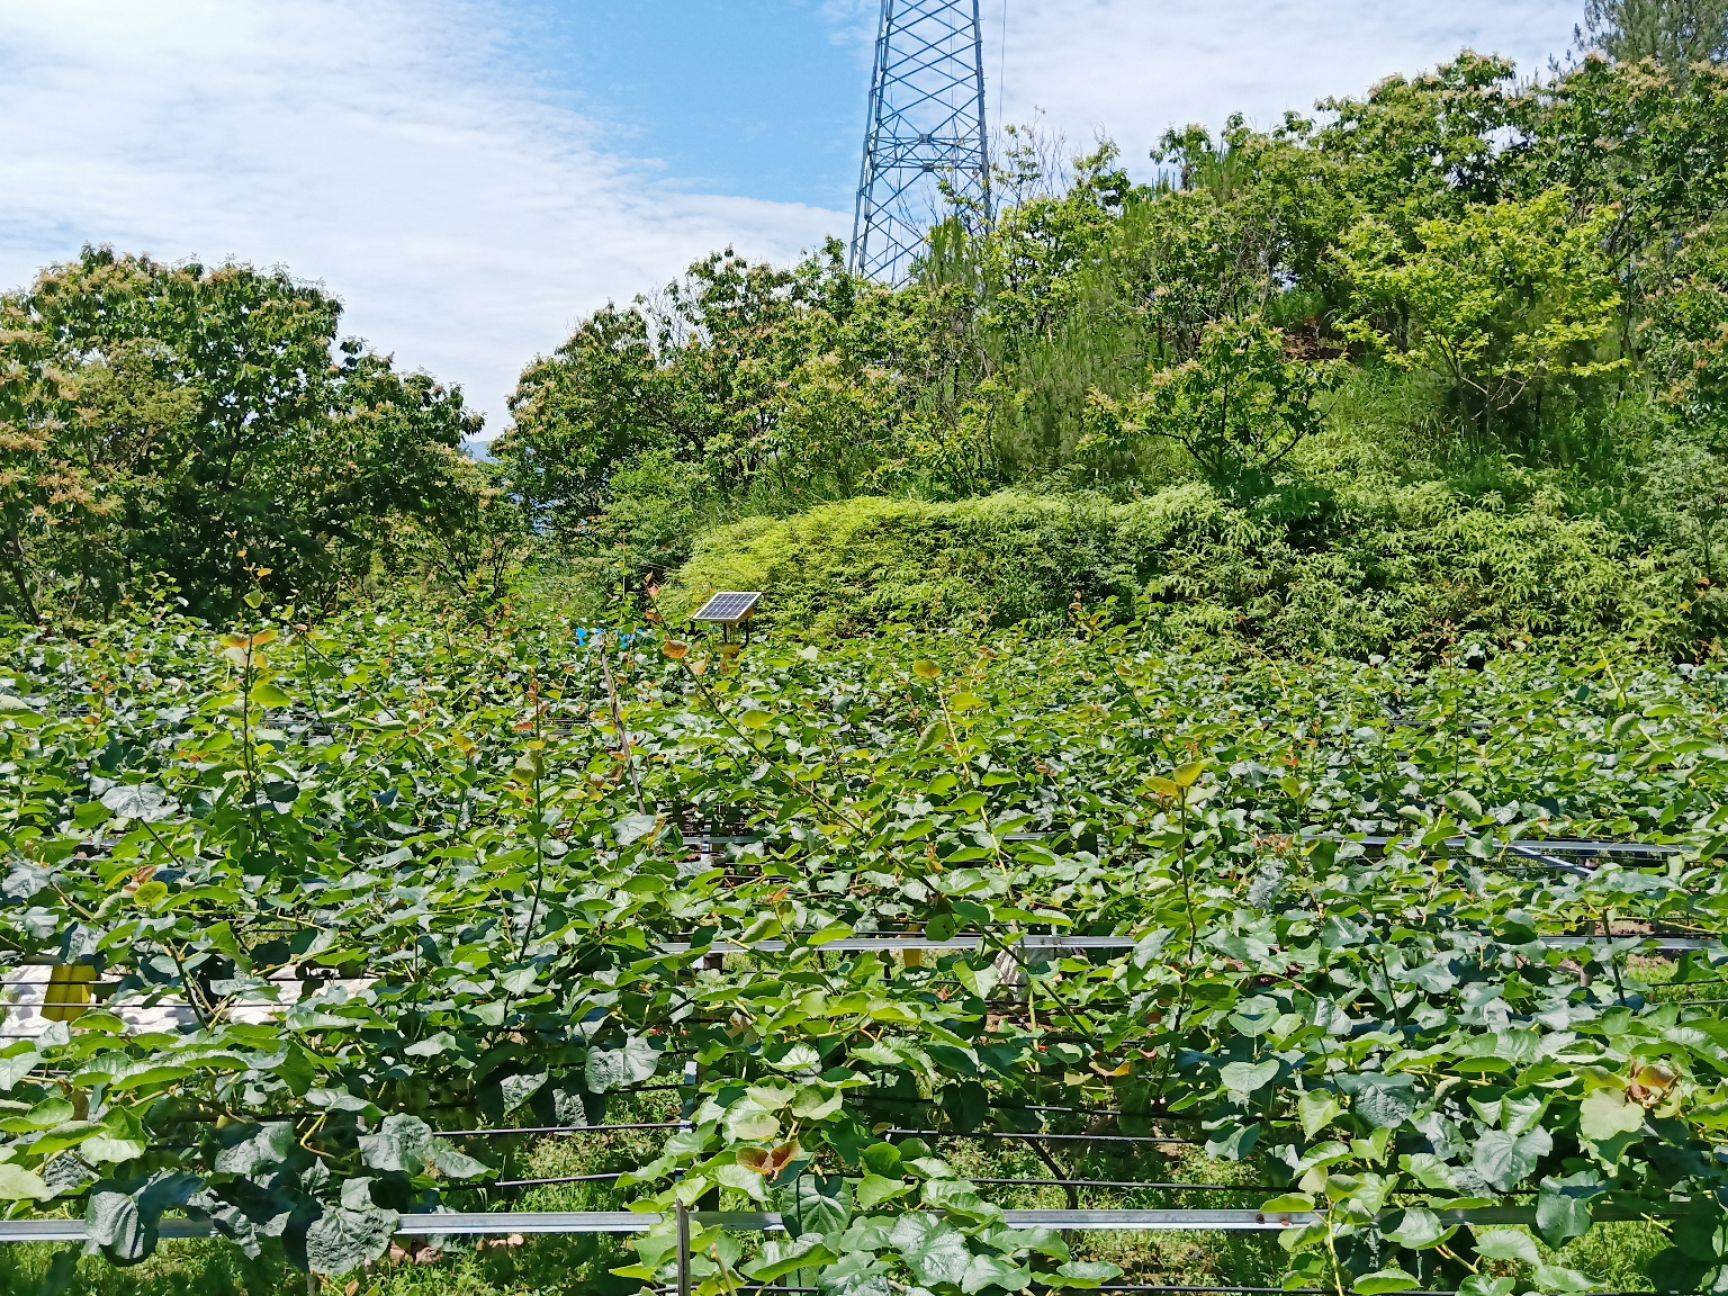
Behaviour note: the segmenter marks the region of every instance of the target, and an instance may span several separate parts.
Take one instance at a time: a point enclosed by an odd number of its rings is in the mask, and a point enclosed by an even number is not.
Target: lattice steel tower
[[[991,199],[980,0],[883,0],[851,254],[852,269],[870,278],[897,285],[906,280],[933,224],[946,214],[945,181],[968,219],[988,219]]]

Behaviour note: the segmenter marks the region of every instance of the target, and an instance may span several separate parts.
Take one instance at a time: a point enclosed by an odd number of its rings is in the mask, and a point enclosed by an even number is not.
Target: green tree
[[[1572,225],[1566,192],[1557,189],[1527,202],[1508,201],[1472,207],[1458,217],[1429,219],[1415,226],[1412,248],[1382,219],[1367,217],[1349,232],[1339,253],[1357,295],[1345,335],[1386,356],[1395,366],[1434,374],[1446,383],[1457,406],[1485,436],[1501,430],[1528,431],[1545,398],[1622,369],[1624,363],[1611,353],[1619,291],[1600,250],[1611,212]]]
[[[1460,212],[1467,205],[1493,202],[1505,195],[1514,179],[1519,152],[1530,124],[1533,102],[1521,90],[1511,61],[1467,52],[1432,72],[1414,77],[1393,76],[1383,81],[1364,99],[1329,99],[1320,105],[1330,118],[1313,136],[1314,146],[1340,164],[1344,182],[1364,207],[1403,229],[1419,219]]]
[[[1215,281],[1236,298],[1231,314],[1266,307],[1283,314],[1289,307],[1324,312],[1325,302],[1335,295],[1331,247],[1363,211],[1348,166],[1334,155],[1313,146],[1314,122],[1290,113],[1273,133],[1251,130],[1241,118],[1233,118],[1216,138],[1198,126],[1167,134],[1156,157],[1179,170],[1183,190],[1208,198],[1227,217],[1220,249],[1231,256]],[[1130,210],[1123,225],[1131,226],[1136,213]],[[1132,242],[1132,229],[1124,228],[1124,239]],[[1195,223],[1203,230],[1209,222],[1204,217]]]
[[[512,486],[535,517],[567,530],[598,509],[611,474],[632,456],[669,443],[673,438],[672,413],[649,333],[649,323],[642,311],[608,305],[581,323],[571,338],[549,357],[538,358],[525,370],[509,403],[512,425],[498,441],[493,452],[509,471]]]
[[[1532,136],[1521,160],[1523,196],[1532,197],[1558,186],[1567,189],[1574,215],[1611,212],[1601,244],[1622,290],[1621,345],[1631,353],[1645,297],[1667,278],[1670,260],[1688,235],[1728,206],[1728,68],[1712,67],[1680,82],[1668,71],[1649,64],[1617,64],[1593,57],[1559,80],[1531,92],[1539,102]]]
[[[1337,381],[1337,363],[1292,358],[1285,334],[1254,315],[1241,320],[1220,319],[1205,327],[1193,357],[1176,366],[1154,370],[1145,389],[1123,403],[1099,397],[1097,447],[1120,447],[1123,441],[1146,437],[1165,439],[1182,447],[1214,482],[1237,489],[1257,485],[1321,424],[1315,399]]]
[[[153,583],[170,583],[202,614],[225,615],[252,588],[324,602],[368,567],[389,516],[426,509],[448,482],[434,451],[458,446],[481,426],[456,394],[422,375],[405,375],[356,340],[338,341],[339,303],[280,271],[264,273],[239,265],[174,267],[94,248],[0,303],[0,430],[14,450],[6,468],[4,559],[13,607],[31,615],[49,590],[100,608]]]
[[[1084,286],[1081,271],[1096,261],[1106,237],[1116,225],[1135,190],[1120,164],[1116,147],[1107,145],[1076,161],[1073,182],[1061,193],[1037,196],[1002,213],[993,231],[984,239],[982,272],[987,293],[984,326],[996,335],[1000,360],[1012,360],[1016,343],[1049,336],[1079,307]],[[1036,186],[1023,181],[1022,186],[1036,191]]]
[[[103,543],[106,520],[119,508],[118,496],[103,493],[77,465],[55,455],[46,431],[0,409],[0,578],[5,591],[0,606],[34,622],[39,616],[56,558],[98,579],[102,568],[112,565],[113,556]]]
[[[496,447],[516,490],[539,521],[570,538],[617,532],[597,519],[614,497],[613,482],[634,467],[674,456],[693,471],[678,471],[676,493],[689,507],[699,507],[691,490],[774,507],[794,507],[857,488],[904,458],[898,439],[910,414],[909,392],[935,380],[941,343],[910,324],[913,298],[862,283],[846,272],[840,247],[835,243],[787,270],[754,263],[728,252],[704,259],[666,289],[623,310],[609,306],[584,322],[563,348],[529,366],[511,402],[514,423]],[[630,477],[631,488],[666,476],[657,469]]]
[[[1620,62],[1656,61],[1685,78],[1696,63],[1728,61],[1728,0],[1588,0],[1584,24],[1578,29],[1577,44],[1586,49],[1599,50]]]
[[[1653,299],[1645,330],[1651,375],[1663,400],[1685,419],[1709,426],[1721,438],[1728,438],[1728,214],[1685,238],[1669,275]]]
[[[1107,248],[1115,295],[1119,294],[1141,327],[1150,354],[1176,364],[1195,356],[1208,326],[1222,319],[1237,320],[1264,310],[1277,289],[1264,251],[1242,224],[1239,211],[1204,190],[1180,190],[1138,203],[1127,213]]]
[[[482,462],[457,449],[440,446],[429,455],[428,470],[443,477],[427,494],[428,505],[395,518],[386,552],[387,575],[405,574],[425,578],[432,591],[457,596],[479,610],[497,605],[511,589],[511,582],[532,553],[533,528],[520,495],[514,489],[505,466],[496,460]]]

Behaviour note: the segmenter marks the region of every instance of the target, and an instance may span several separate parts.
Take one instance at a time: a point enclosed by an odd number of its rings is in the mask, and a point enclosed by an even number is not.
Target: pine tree
[[[1651,58],[1681,74],[1699,62],[1728,62],[1728,0],[1588,0],[1584,22],[1576,37],[1582,50],[1599,51],[1623,63]]]

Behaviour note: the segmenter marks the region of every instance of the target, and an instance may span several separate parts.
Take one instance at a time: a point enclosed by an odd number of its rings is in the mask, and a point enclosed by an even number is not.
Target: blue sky
[[[748,193],[758,198],[832,206],[856,183],[864,124],[865,54],[817,4],[785,0],[648,0],[578,4],[536,0],[515,13],[519,54],[541,68],[547,81],[569,92],[576,110],[607,124],[619,149],[654,159],[682,186],[705,191]]]
[[[0,289],[25,285],[37,269],[98,241],[172,260],[239,258],[321,282],[345,302],[347,327],[410,366],[461,384],[497,434],[516,375],[599,304],[653,290],[702,253],[730,244],[750,255],[784,260],[850,228],[875,0],[0,0]],[[1213,0],[1204,6],[1126,0],[984,0],[994,119],[1040,124],[1078,149],[1107,131],[1138,161],[1170,124],[1220,121],[1234,109],[1264,123],[1331,93],[1359,93],[1383,75],[1427,67],[1467,46],[1506,53],[1533,67],[1567,43],[1583,0]]]

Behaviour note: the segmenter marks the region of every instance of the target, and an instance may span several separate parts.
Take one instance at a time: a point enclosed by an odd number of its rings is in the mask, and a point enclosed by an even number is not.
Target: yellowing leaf
[[[1201,761],[1195,761],[1184,764],[1175,770],[1171,778],[1178,788],[1185,789],[1192,787],[1202,775],[1206,767],[1205,762]]]
[[[1668,1065],[1661,1063],[1645,1064],[1637,1069],[1635,1079],[1637,1084],[1659,1095],[1664,1094],[1678,1081],[1677,1073]]]
[[[46,1201],[55,1196],[54,1192],[38,1174],[15,1164],[0,1163],[0,1201],[12,1201],[25,1200]]]
[[[95,968],[85,964],[56,965],[50,976],[45,996],[42,1014],[47,1021],[71,1022],[83,1015],[94,1000],[90,983],[96,979]]]
[[[758,1175],[773,1177],[782,1172],[801,1151],[796,1140],[782,1144],[771,1150],[752,1148],[741,1149],[738,1154],[738,1164]]]
[[[1585,1097],[1580,1109],[1579,1128],[1585,1138],[1595,1142],[1606,1142],[1621,1134],[1634,1132],[1642,1127],[1645,1117],[1644,1109],[1628,1099],[1623,1092],[1611,1089],[1599,1089]]]

